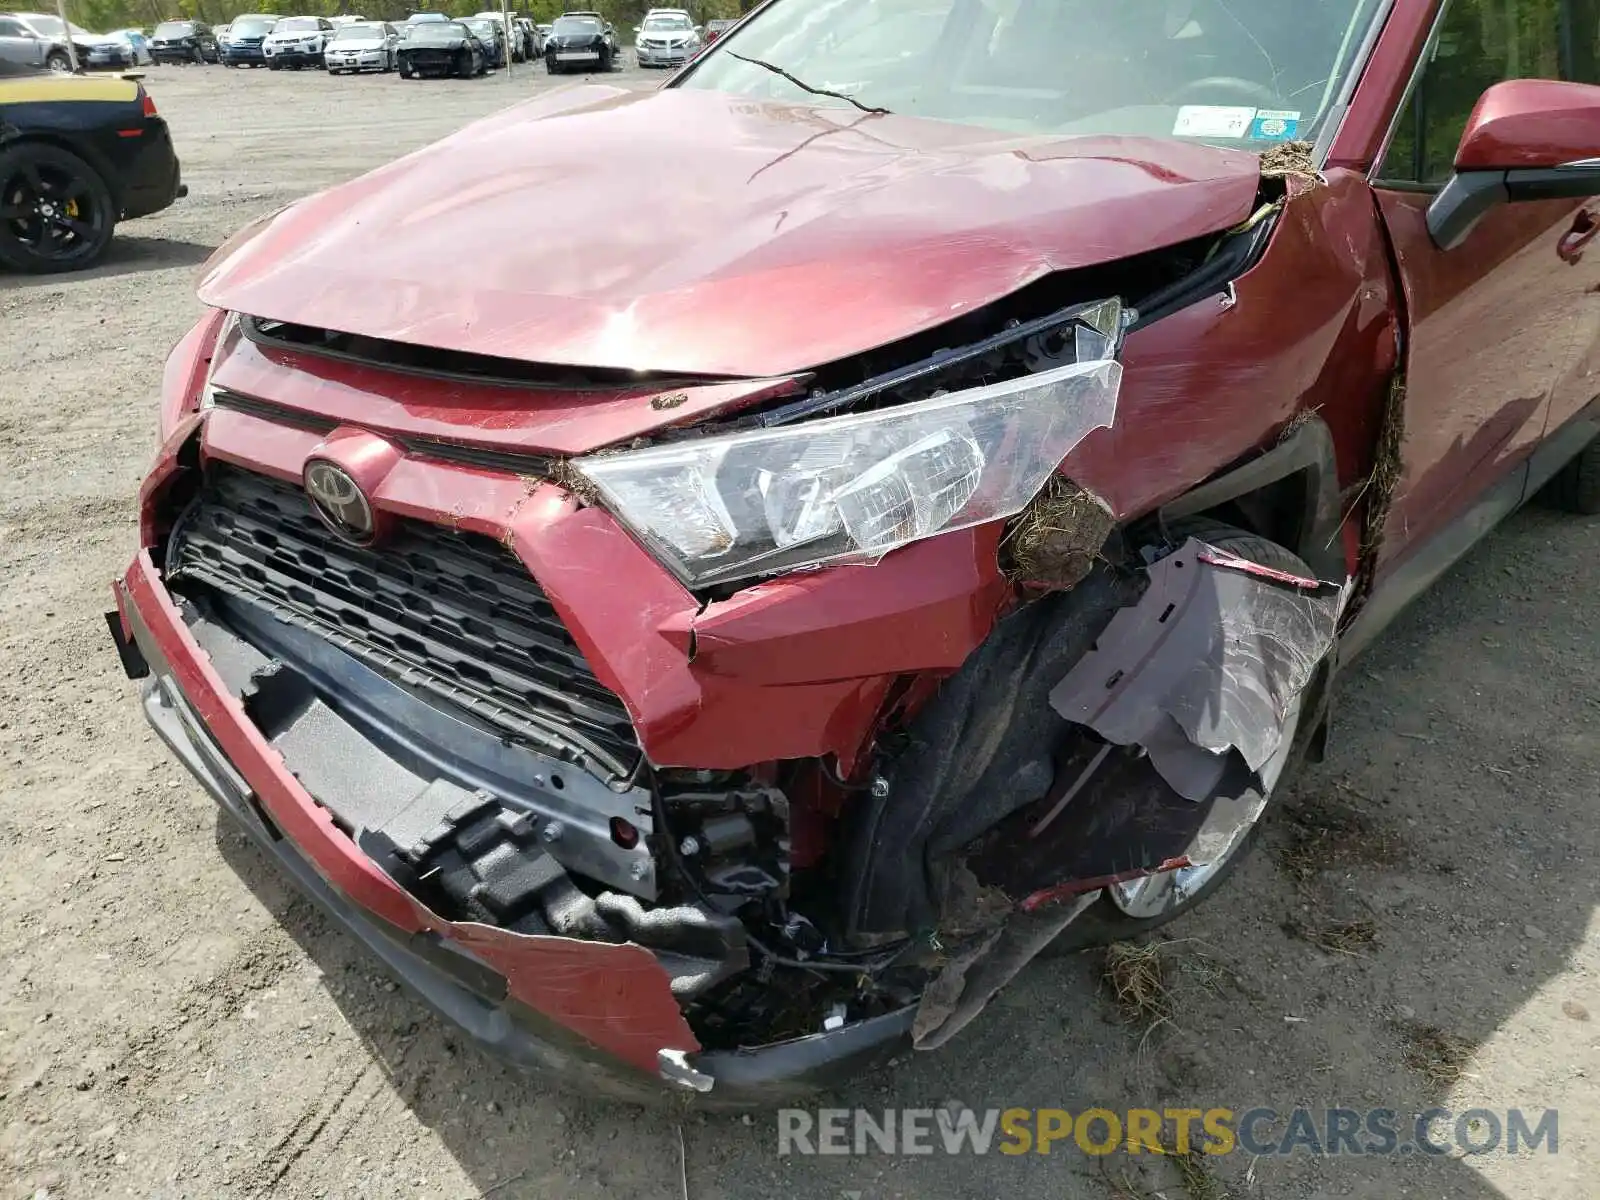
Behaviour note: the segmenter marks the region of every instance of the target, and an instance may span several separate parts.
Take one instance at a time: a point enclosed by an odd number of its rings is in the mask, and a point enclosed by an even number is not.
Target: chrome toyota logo
[[[315,512],[331,530],[346,540],[359,545],[367,544],[373,539],[376,527],[372,508],[356,481],[345,471],[329,462],[317,460],[307,466],[304,477],[305,488]]]

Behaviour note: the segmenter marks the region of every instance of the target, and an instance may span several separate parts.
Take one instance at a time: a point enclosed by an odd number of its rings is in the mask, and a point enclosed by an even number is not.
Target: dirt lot
[[[192,193],[168,213],[127,227],[102,268],[68,279],[0,281],[0,795],[0,1117],[0,1188],[6,1196],[680,1197],[680,1131],[694,1200],[754,1197],[1218,1197],[1395,1196],[1558,1200],[1596,1195],[1600,990],[1596,863],[1600,861],[1599,525],[1528,510],[1491,538],[1350,673],[1331,761],[1309,771],[1232,887],[1169,935],[1165,1024],[1123,1022],[1103,983],[1100,954],[1036,965],[949,1051],[906,1060],[842,1101],[873,1106],[1277,1106],[1560,1108],[1557,1157],[1227,1158],[1185,1184],[1172,1161],[1100,1164],[1071,1150],[1044,1158],[778,1158],[772,1119],[683,1119],[574,1102],[478,1057],[296,897],[147,733],[102,625],[109,582],[133,549],[134,490],[152,449],[160,363],[195,315],[194,273],[212,248],[252,216],[385,161],[551,82],[543,73],[440,84],[173,68],[153,73],[150,87],[172,125]]]

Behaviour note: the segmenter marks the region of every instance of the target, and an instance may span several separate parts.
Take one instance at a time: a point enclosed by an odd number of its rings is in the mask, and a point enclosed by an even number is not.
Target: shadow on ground
[[[96,280],[150,271],[199,266],[214,252],[215,245],[157,237],[144,237],[123,233],[120,227],[100,262],[86,270],[44,275],[24,275],[0,271],[0,291]]]

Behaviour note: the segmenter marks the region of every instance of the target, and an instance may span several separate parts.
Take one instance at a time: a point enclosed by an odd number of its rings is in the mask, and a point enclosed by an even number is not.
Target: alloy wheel
[[[101,252],[109,235],[109,205],[104,202],[104,184],[75,155],[59,154],[20,154],[0,159],[0,259],[33,270],[57,270],[87,262]]]

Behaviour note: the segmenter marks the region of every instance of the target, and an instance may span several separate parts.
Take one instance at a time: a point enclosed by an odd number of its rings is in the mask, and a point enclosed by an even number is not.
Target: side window
[[[24,30],[17,22],[7,19],[0,19],[0,37],[21,37],[25,36]]]
[[[1450,177],[1456,152],[1469,115],[1484,91],[1498,82],[1524,78],[1570,78],[1578,56],[1571,48],[1577,43],[1574,11],[1588,11],[1587,56],[1594,61],[1596,37],[1600,35],[1594,19],[1594,0],[1447,0],[1447,7],[1429,52],[1429,59],[1402,112],[1378,178],[1390,183],[1441,186]]]

